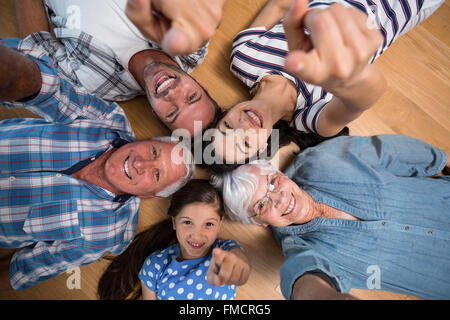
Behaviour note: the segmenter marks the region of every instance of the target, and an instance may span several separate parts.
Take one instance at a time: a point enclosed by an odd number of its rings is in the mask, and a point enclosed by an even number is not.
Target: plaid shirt
[[[59,78],[50,58],[40,50],[17,39],[0,39],[1,44],[20,51],[37,63],[41,71],[42,85],[40,93],[33,99],[23,103],[4,103],[10,107],[24,107],[43,117],[43,119],[11,119],[0,121],[0,247],[19,248],[13,257],[10,267],[11,286],[16,290],[25,289],[74,267],[87,264],[97,260],[109,252],[118,254],[126,248],[136,234],[137,214],[140,200],[133,196],[117,196],[106,190],[69,176],[97,158],[106,151],[135,139],[129,123],[122,109],[114,102],[106,102],[87,94],[85,90],[73,86],[68,82]]]
[[[128,66],[122,66],[113,50],[107,44],[85,32],[80,30],[66,28],[66,19],[55,14],[51,9],[50,4],[46,2],[49,18],[56,38],[49,33],[43,31],[32,34],[24,40],[28,45],[41,48],[55,63],[57,74],[64,79],[71,81],[75,85],[84,87],[89,93],[103,99],[114,101],[122,101],[129,100],[139,95],[146,94],[128,70]],[[195,52],[187,56],[180,56],[172,57],[184,72],[190,73],[203,62],[208,52],[209,41]],[[156,42],[146,41],[142,44],[149,49],[162,50]]]

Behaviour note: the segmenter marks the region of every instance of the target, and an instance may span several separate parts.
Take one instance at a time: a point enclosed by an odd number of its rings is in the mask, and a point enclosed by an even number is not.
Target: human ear
[[[171,217],[172,221],[172,224],[173,230],[176,230],[176,226],[175,219],[174,217]]]

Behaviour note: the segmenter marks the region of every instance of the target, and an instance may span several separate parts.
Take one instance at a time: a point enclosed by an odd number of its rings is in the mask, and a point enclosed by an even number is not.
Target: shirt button
[[[93,161],[97,158],[93,157],[89,159],[91,160],[92,161]]]
[[[57,179],[58,178],[62,177],[62,174],[58,173],[56,175]]]
[[[385,226],[386,224],[386,222],[382,222],[382,226]]]
[[[434,231],[430,230],[429,229],[428,234],[432,235],[434,233],[432,232]]]
[[[407,226],[406,225],[405,230],[409,230],[409,226]]]
[[[10,180],[11,182],[16,180],[17,179],[13,176],[10,176],[9,178],[9,182]]]

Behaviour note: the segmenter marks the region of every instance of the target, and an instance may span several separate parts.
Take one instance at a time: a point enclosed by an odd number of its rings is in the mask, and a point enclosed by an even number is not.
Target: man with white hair
[[[275,169],[267,162],[260,160],[242,166],[222,176],[213,176],[212,183],[223,190],[225,209],[229,216],[243,223],[272,226],[277,241],[281,244],[286,260],[280,271],[281,290],[286,299],[340,299],[353,298],[347,293],[352,289],[375,289],[402,293],[432,299],[450,299],[450,280],[449,276],[450,246],[450,151],[446,152],[419,140],[399,135],[382,135],[370,137],[360,137],[348,136],[335,138],[305,150],[296,157],[284,174]]]
[[[140,198],[159,198],[169,196],[184,185],[193,177],[195,169],[190,150],[170,137],[162,137],[141,141],[137,141],[123,110],[117,103],[107,102],[90,95],[84,90],[59,77],[50,58],[39,49],[17,39],[0,39],[0,101],[11,107],[25,107],[44,119],[8,119],[0,122],[0,248],[18,248],[8,265],[0,269],[0,287],[6,290],[10,286],[16,290],[25,289],[74,267],[96,261],[108,253],[118,254],[126,248],[135,235]]]

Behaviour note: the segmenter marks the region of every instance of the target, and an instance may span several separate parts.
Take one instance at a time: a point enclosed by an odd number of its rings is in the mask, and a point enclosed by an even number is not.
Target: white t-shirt
[[[65,27],[69,29],[77,29],[85,32],[100,40],[111,48],[124,68],[128,69],[128,63],[132,56],[136,53],[143,50],[149,49],[149,42],[126,16],[125,11],[127,0],[46,0],[49,7],[51,7],[56,15],[66,19]]]

